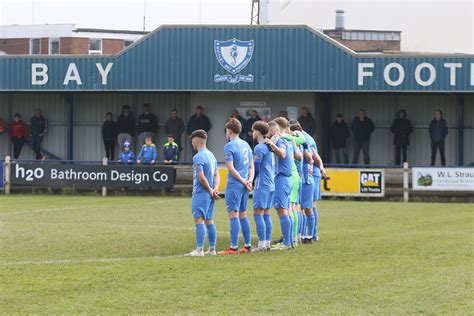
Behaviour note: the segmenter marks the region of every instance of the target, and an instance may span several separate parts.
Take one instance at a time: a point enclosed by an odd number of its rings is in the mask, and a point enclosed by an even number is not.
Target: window
[[[89,55],[98,55],[102,54],[102,39],[89,39]]]
[[[60,54],[60,39],[58,38],[50,38],[49,41],[49,54],[51,55],[55,55]]]
[[[41,53],[41,42],[39,38],[33,38],[35,39],[30,39],[30,54],[33,55],[37,55]]]
[[[126,48],[132,44],[133,44],[133,41],[131,40],[124,40],[124,48]]]

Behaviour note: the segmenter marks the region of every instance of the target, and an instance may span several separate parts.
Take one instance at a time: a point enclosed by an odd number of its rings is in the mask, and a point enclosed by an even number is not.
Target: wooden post
[[[107,196],[107,187],[102,187],[102,195],[103,197]],[[108,164],[108,158],[104,157],[102,163],[103,166],[107,166]]]
[[[409,163],[405,162],[403,164],[403,194],[404,202],[409,202],[409,169],[408,164]]]
[[[9,195],[10,194],[11,186],[11,158],[10,156],[6,156],[5,158],[4,169],[5,174],[4,177],[5,182],[4,183],[4,189],[5,195]]]

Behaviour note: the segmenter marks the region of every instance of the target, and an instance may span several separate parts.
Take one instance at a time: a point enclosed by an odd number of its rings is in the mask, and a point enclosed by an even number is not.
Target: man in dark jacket
[[[405,110],[401,109],[398,112],[396,117],[393,122],[391,127],[391,131],[394,135],[393,145],[395,146],[395,164],[400,166],[401,162],[401,152],[402,156],[403,162],[407,162],[407,148],[409,144],[409,135],[413,132],[413,128],[411,122],[406,118],[407,114]]]
[[[107,112],[106,115],[106,119],[103,124],[102,129],[102,136],[106,154],[107,159],[110,161],[114,161],[115,153],[115,148],[116,140],[118,135],[116,122],[113,120],[113,116],[111,112]]]
[[[250,118],[248,119],[247,120],[245,124],[246,140],[252,149],[254,148],[254,141],[252,135],[252,127],[255,122],[261,120],[258,114],[257,110],[252,110],[250,113]]]
[[[314,137],[314,136],[316,132],[316,122],[309,111],[307,107],[303,107],[301,111],[301,116],[297,119],[300,124],[303,130],[309,134],[310,136]]]
[[[164,129],[166,134],[168,135],[172,135],[174,139],[174,141],[179,147],[181,151],[181,137],[185,129],[184,121],[179,117],[178,116],[176,108],[171,110],[171,115],[165,123]]]
[[[246,126],[245,119],[239,114],[237,109],[234,109],[231,114],[230,118],[234,118],[238,120],[241,124],[241,133],[239,134],[239,138],[246,140]],[[225,133],[225,128],[224,131]]]
[[[122,108],[122,112],[118,118],[117,124],[118,130],[118,142],[121,147],[127,141],[131,146],[133,142],[133,137],[135,134],[136,129],[136,125],[135,118],[128,105],[124,105]]]
[[[44,158],[41,154],[41,145],[43,138],[46,133],[48,129],[48,123],[42,114],[42,112],[40,109],[36,109],[36,113],[31,119],[29,131],[30,131],[30,145],[35,154],[37,160],[41,160]]]
[[[350,136],[349,128],[346,122],[344,121],[342,113],[336,113],[336,119],[331,126],[331,134],[332,144],[335,152],[336,162],[338,164],[348,164],[347,138]]]
[[[446,165],[445,151],[445,147],[444,145],[445,139],[448,134],[448,126],[447,121],[442,118],[442,111],[438,109],[434,114],[434,118],[431,122],[429,126],[429,133],[431,141],[431,166],[435,166],[436,156],[436,152],[438,148],[440,153],[441,161],[441,165],[444,166]]]
[[[208,118],[208,117],[203,114],[203,107],[200,105],[198,105],[195,110],[195,114],[190,117],[187,123],[186,130],[188,136],[190,136],[195,130],[202,129],[207,132],[211,129],[211,124]]]
[[[151,137],[153,141],[158,129],[158,119],[154,114],[150,112],[150,104],[143,104],[143,113],[138,118],[138,132],[139,146],[142,146],[145,142],[145,137]]]
[[[365,110],[360,110],[357,117],[354,118],[351,124],[351,128],[353,135],[353,140],[354,154],[352,164],[358,164],[358,159],[362,148],[364,160],[364,164],[368,165],[370,162],[369,149],[370,135],[374,132],[375,128],[374,124],[371,119],[366,116]]]

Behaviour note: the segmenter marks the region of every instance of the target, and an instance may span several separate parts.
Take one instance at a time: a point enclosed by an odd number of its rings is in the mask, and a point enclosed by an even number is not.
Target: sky
[[[271,24],[305,24],[318,29],[334,28],[336,8],[345,10],[345,24],[347,29],[402,30],[402,50],[407,51],[454,53],[474,53],[474,0],[455,0],[451,1],[431,0],[398,1],[388,0],[367,1],[355,0],[325,0],[291,0],[285,8],[270,16]],[[23,24],[47,24],[70,23],[83,28],[96,28],[142,30],[144,11],[146,16],[145,27],[149,32],[163,24],[250,24],[251,0],[114,0],[61,0],[0,0],[0,25]],[[289,1],[269,0],[278,7]]]

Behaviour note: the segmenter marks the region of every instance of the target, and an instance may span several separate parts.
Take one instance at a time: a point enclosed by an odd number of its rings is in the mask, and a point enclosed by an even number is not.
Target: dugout
[[[357,54],[318,31],[304,26],[162,26],[115,56],[16,56],[8,55],[0,56],[0,116],[10,121],[14,113],[18,112],[28,121],[37,107],[42,109],[51,124],[42,146],[55,157],[70,160],[100,160],[104,153],[101,137],[101,126],[106,112],[112,111],[117,118],[122,105],[128,104],[136,114],[140,114],[142,103],[150,103],[160,122],[157,145],[161,146],[165,140],[163,126],[172,108],[177,108],[180,117],[186,121],[193,112],[196,105],[202,105],[213,126],[210,132],[210,149],[214,151],[219,161],[223,161],[222,149],[225,143],[224,124],[233,108],[250,109],[255,107],[269,112],[273,118],[280,110],[288,110],[292,116],[303,107],[309,107],[317,121],[317,140],[325,161],[331,160],[329,126],[337,112],[343,113],[348,123],[362,107],[377,126],[370,147],[372,164],[383,165],[393,164],[392,134],[389,129],[397,109],[405,108],[415,129],[411,139],[409,158],[410,164],[425,165],[429,163],[430,147],[427,129],[435,109],[440,108],[449,124],[450,130],[446,143],[447,165],[462,165],[474,162],[474,55],[458,54],[415,54]],[[0,158],[10,153],[10,145],[5,132],[0,137]],[[183,136],[186,145],[183,160],[189,161],[191,156],[189,141]],[[33,159],[32,151],[24,149],[21,159]]]

